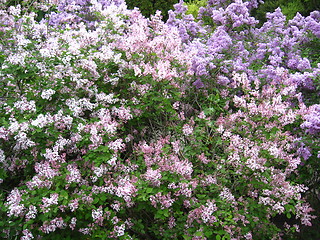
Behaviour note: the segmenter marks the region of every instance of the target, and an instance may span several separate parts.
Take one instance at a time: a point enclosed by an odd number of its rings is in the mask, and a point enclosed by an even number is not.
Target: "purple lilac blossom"
[[[310,107],[309,114],[308,114],[302,117],[305,119],[305,122],[301,124],[301,128],[306,129],[306,132],[312,134],[316,134],[320,133],[320,106],[319,104],[315,104]]]

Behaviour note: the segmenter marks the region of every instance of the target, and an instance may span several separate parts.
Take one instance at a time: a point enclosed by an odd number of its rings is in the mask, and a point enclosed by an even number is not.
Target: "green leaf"
[[[146,191],[148,193],[152,193],[153,192],[153,188],[147,188]]]
[[[183,239],[185,240],[189,240],[193,238],[187,235],[183,235]]]
[[[164,209],[163,211],[163,215],[166,217],[169,217],[169,210],[168,209]]]
[[[63,199],[68,199],[68,192],[64,190],[60,191],[60,197],[65,198]]]
[[[103,202],[106,201],[107,197],[105,194],[102,194],[100,197],[100,198]]]
[[[165,218],[169,217],[169,210],[167,209],[161,209],[160,211],[159,209],[155,215],[155,218],[161,219],[165,219]]]
[[[209,238],[211,235],[212,237],[213,232],[209,230],[207,231],[206,232],[205,230],[204,235]]]
[[[216,240],[221,240],[221,236],[220,235],[216,235]]]

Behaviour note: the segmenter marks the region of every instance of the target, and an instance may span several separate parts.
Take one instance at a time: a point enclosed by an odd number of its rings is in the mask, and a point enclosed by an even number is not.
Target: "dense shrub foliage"
[[[0,199],[0,235],[2,239],[256,239],[290,239],[304,227],[311,227],[319,213],[313,209],[319,201],[319,162],[320,106],[318,101],[320,65],[319,60],[320,12],[312,12],[307,18],[298,14],[288,22],[280,9],[267,14],[267,22],[257,28],[258,21],[249,13],[259,5],[257,1],[226,1],[210,0],[206,6],[199,8],[198,20],[186,13],[187,8],[182,1],[170,12],[166,23],[159,12],[147,19],[138,9],[129,10],[123,0],[51,0],[33,5],[3,7],[0,11],[0,117]]]
[[[316,0],[276,0],[278,1],[270,0],[264,0],[264,4],[260,4],[258,8],[253,10],[253,15],[257,18],[263,21],[266,20],[265,15],[266,12],[271,12],[275,10],[276,8],[281,7],[282,10],[285,15],[290,19],[292,19],[296,14],[298,12],[304,16],[308,16],[311,12],[316,10],[320,10],[320,2]]]
[[[148,17],[155,14],[157,10],[161,11],[163,19],[166,20],[168,17],[168,11],[172,9],[173,9],[173,5],[179,2],[179,0],[138,0],[140,1],[132,0],[127,0],[125,1],[129,9],[134,9],[132,8],[138,7],[141,12],[143,16]]]

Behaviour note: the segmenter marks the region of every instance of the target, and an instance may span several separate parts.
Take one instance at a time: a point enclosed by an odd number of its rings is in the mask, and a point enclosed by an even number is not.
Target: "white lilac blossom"
[[[184,125],[182,130],[184,135],[188,136],[192,134],[193,132],[193,127],[188,124],[186,124]]]
[[[99,219],[103,218],[103,212],[101,208],[92,210],[92,218],[95,220],[101,220]]]
[[[117,237],[125,235],[124,234],[125,228],[125,224],[123,224],[119,226],[115,226],[114,229],[115,232]]]
[[[31,125],[41,128],[42,128],[48,124],[52,123],[53,121],[52,117],[47,113],[46,115],[40,114],[39,114],[35,120],[32,120]]]
[[[35,102],[34,100],[28,101],[28,100],[24,98],[23,100],[15,102],[14,105],[14,107],[20,110],[21,110],[21,112],[29,111],[32,112],[36,112],[36,107]]]
[[[32,205],[30,205],[28,209],[28,212],[26,214],[26,219],[32,219],[36,218],[36,216],[38,212],[36,207]]]
[[[5,155],[3,150],[1,148],[0,151],[0,163],[4,164],[5,162]]]
[[[45,89],[47,90],[43,90],[41,94],[41,98],[48,100],[51,100],[52,99],[52,95],[54,95],[56,91],[52,89]]]

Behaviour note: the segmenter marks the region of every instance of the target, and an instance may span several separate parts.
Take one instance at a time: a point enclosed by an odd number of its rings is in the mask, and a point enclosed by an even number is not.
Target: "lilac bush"
[[[4,239],[260,239],[278,239],[300,231],[301,226],[311,226],[315,215],[305,196],[308,190],[308,181],[299,182],[300,167],[316,156],[317,142],[310,144],[305,140],[311,134],[317,134],[318,104],[308,106],[300,90],[315,91],[320,67],[301,55],[301,46],[318,36],[319,15],[316,11],[306,18],[299,15],[287,24],[279,8],[275,13],[268,14],[269,21],[260,28],[255,28],[256,20],[250,16],[250,9],[257,6],[257,1],[209,1],[208,6],[200,11],[198,20],[185,14],[187,10],[182,1],[174,7],[166,23],[162,21],[160,11],[148,19],[142,16],[139,9],[128,10],[124,1],[77,1],[61,0],[34,6],[48,13],[41,21],[36,21],[36,14],[18,6],[0,10],[1,115],[0,140],[1,217],[8,220],[0,222],[0,236]],[[274,218],[285,215],[282,226],[276,225]]]

